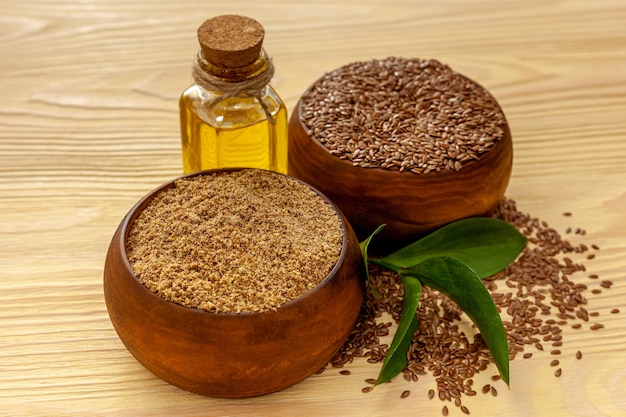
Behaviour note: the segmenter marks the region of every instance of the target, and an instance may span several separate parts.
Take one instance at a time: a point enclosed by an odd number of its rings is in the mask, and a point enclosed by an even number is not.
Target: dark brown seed
[[[594,279],[598,278],[596,274],[585,274],[585,266],[576,262],[576,257],[590,249],[584,244],[573,245],[566,241],[544,222],[517,211],[512,200],[504,199],[494,215],[515,225],[529,240],[529,245],[509,268],[492,279],[484,281],[499,311],[507,314],[507,320],[503,320],[509,343],[509,356],[512,361],[517,357],[531,358],[534,354],[528,351],[529,345],[542,352],[547,342],[550,347],[544,349],[557,356],[568,335],[564,328],[581,329],[584,323],[594,319],[599,312],[589,311],[587,293],[593,291],[590,285],[577,281],[577,274]],[[438,392],[440,399],[461,408],[462,396],[476,396],[476,391],[472,389],[474,376],[488,368],[492,363],[482,339],[468,338],[457,324],[462,314],[457,306],[436,292],[425,287],[418,312],[420,327],[408,352],[409,363],[404,373],[406,379],[428,374],[436,377],[436,386],[428,391],[428,397],[433,400]],[[390,314],[394,321],[399,321],[402,309],[402,288],[395,274],[373,268],[370,272],[373,284],[381,293],[381,300],[367,299],[369,313],[360,320],[336,363],[346,364],[359,356],[379,365],[384,359],[389,348],[378,339],[384,335],[380,328],[384,315]],[[559,360],[547,360],[556,375],[562,373]],[[592,327],[596,330],[602,328],[602,324],[590,322],[585,328]],[[608,291],[607,282],[604,287],[596,285],[594,289]],[[499,375],[492,375],[492,381],[500,380]],[[576,358],[581,359],[582,353],[575,352]],[[488,388],[485,393],[492,393],[491,383]],[[387,321],[386,333],[392,324]],[[583,235],[582,229],[578,229],[577,234]]]
[[[495,387],[493,386],[491,386],[490,391],[492,396],[497,396],[497,391]]]
[[[561,353],[561,351],[557,349],[553,350],[550,353],[553,355],[560,355]]]
[[[410,395],[410,391],[408,390],[406,390],[402,392],[401,397],[402,399],[406,398]]]
[[[576,359],[580,360],[582,357],[582,353],[579,349],[576,353]]]
[[[365,393],[370,393],[368,392],[372,391],[373,387],[372,386],[368,386],[363,388],[362,387],[362,392]]]
[[[341,375],[349,375],[352,373],[348,370],[343,370],[339,372]]]
[[[442,415],[444,416],[448,416],[449,410],[448,412],[448,407],[444,405],[442,409]]]
[[[559,368],[555,371],[554,375],[557,377],[560,377],[562,373],[562,372],[561,368]]]
[[[482,391],[483,394],[485,394],[489,392],[491,388],[491,385],[489,384],[487,384],[483,386],[481,391]]]
[[[476,159],[503,136],[504,116],[494,99],[483,89],[461,78],[448,67],[434,60],[389,58],[349,64],[328,73],[314,84],[301,98],[302,106],[301,119],[308,131],[335,155],[352,162],[354,166],[373,167],[425,174],[442,170],[461,170],[464,161]],[[445,85],[445,93],[439,90]]]
[[[460,408],[463,413],[469,415],[470,413],[469,409],[465,406],[461,406]]]
[[[590,329],[596,331],[594,330],[598,330],[604,327],[604,325],[599,323],[597,324],[595,324],[590,327]]]
[[[620,313],[620,310],[617,308],[615,308],[611,310],[612,315],[613,314],[617,314]]]

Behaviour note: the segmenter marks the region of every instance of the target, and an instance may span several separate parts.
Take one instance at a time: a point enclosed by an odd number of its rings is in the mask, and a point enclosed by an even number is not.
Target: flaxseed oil
[[[233,97],[222,100],[211,106],[209,104],[217,95],[207,91],[199,86],[193,85],[184,92],[180,99],[180,107],[183,165],[184,173],[190,173],[208,169],[223,168],[260,168],[287,174],[287,111],[283,102],[270,85],[266,86],[260,97],[267,106],[267,114],[256,98]],[[273,118],[274,124],[268,120],[268,114]]]
[[[182,93],[179,103],[182,146],[183,171],[187,174],[203,170],[225,168],[257,168],[287,174],[287,111],[284,103],[270,84],[274,71],[273,63],[262,47],[265,31],[259,22],[251,18],[235,15],[222,15],[206,20],[198,29],[197,33],[200,49],[194,60],[191,72],[195,83]]]

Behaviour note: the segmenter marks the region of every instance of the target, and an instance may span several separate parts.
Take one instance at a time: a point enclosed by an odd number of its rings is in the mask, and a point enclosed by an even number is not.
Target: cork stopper
[[[247,17],[236,15],[223,15],[206,20],[199,28],[197,34],[204,59],[213,65],[224,68],[238,68],[251,65],[260,55],[265,32],[263,26],[257,21]]]

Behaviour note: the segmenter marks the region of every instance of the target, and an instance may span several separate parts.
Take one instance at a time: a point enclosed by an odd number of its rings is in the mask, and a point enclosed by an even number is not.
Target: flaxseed
[[[386,59],[352,63],[325,74],[302,97],[301,120],[307,129],[307,134],[322,143],[332,154],[349,161],[356,166],[367,168],[371,167],[425,174],[445,170],[460,170],[465,162],[478,159],[503,137],[506,120],[496,100],[482,87],[435,60],[413,59],[391,57]]]
[[[262,170],[242,170],[233,172],[185,177],[174,182],[174,186],[157,194],[134,221],[127,240],[127,255],[133,270],[144,285],[165,299],[184,306],[219,313],[262,311],[272,310],[312,289],[328,275],[338,259],[342,244],[342,230],[341,221],[336,211],[306,184],[285,176]]]
[[[575,245],[566,240],[545,222],[518,211],[514,201],[504,197],[494,216],[510,223],[528,238],[529,243],[517,260],[500,273],[484,282],[501,313],[509,344],[509,356],[512,361],[519,355],[525,358],[535,357],[546,358],[546,354],[563,355],[558,347],[564,346],[568,328],[581,329],[583,324],[599,313],[590,309],[586,293],[594,291],[589,288],[589,281],[584,283],[586,267],[575,256],[586,258],[585,253],[592,245],[579,244]],[[459,326],[463,314],[456,304],[438,292],[424,286],[417,312],[419,326],[408,352],[409,362],[403,373],[421,375],[428,373],[435,377],[435,388],[427,391],[430,399],[437,397],[444,402],[454,400],[454,404],[460,407],[462,397],[477,395],[472,386],[474,376],[486,370],[492,362],[489,352],[479,333],[468,332]],[[392,321],[399,322],[402,309],[402,287],[397,275],[372,265],[370,269],[371,279],[381,298],[377,299],[369,293],[358,323],[345,346],[351,352],[358,352],[355,356],[366,357],[379,364],[385,359],[386,348],[381,348],[378,336],[381,321],[387,330],[390,323],[382,318],[388,313]],[[494,384],[502,378],[496,374],[491,376],[492,383],[483,386],[479,391],[496,395]],[[553,357],[547,361],[554,367],[556,377],[561,375],[560,361]],[[598,330],[605,326],[600,323],[592,323],[588,328]],[[549,343],[553,348],[545,353],[543,343]],[[597,279],[597,274],[589,274],[588,280]],[[582,352],[576,351],[576,359],[582,358]],[[529,349],[537,350],[540,355],[534,355]],[[367,344],[371,349],[358,350]],[[583,236],[582,228],[576,234]]]

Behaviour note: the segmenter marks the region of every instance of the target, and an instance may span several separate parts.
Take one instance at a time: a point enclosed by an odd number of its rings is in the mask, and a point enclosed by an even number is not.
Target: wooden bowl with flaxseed
[[[325,366],[346,340],[356,322],[363,299],[363,263],[357,239],[349,224],[334,204],[318,191],[299,180],[284,175],[256,169],[224,169],[190,174],[165,183],[142,198],[126,215],[114,234],[107,254],[104,272],[104,295],[110,318],[122,342],[143,366],[162,379],[185,390],[213,397],[236,398],[258,396],[284,389],[306,378]]]
[[[359,239],[363,239],[381,224],[387,225],[378,236],[388,247],[403,244],[453,221],[468,217],[489,215],[504,195],[512,169],[512,144],[510,130],[500,106],[488,91],[476,83],[435,60],[393,58],[352,63],[326,74],[312,84],[298,101],[289,121],[289,174],[314,186],[328,196],[348,218]]]

